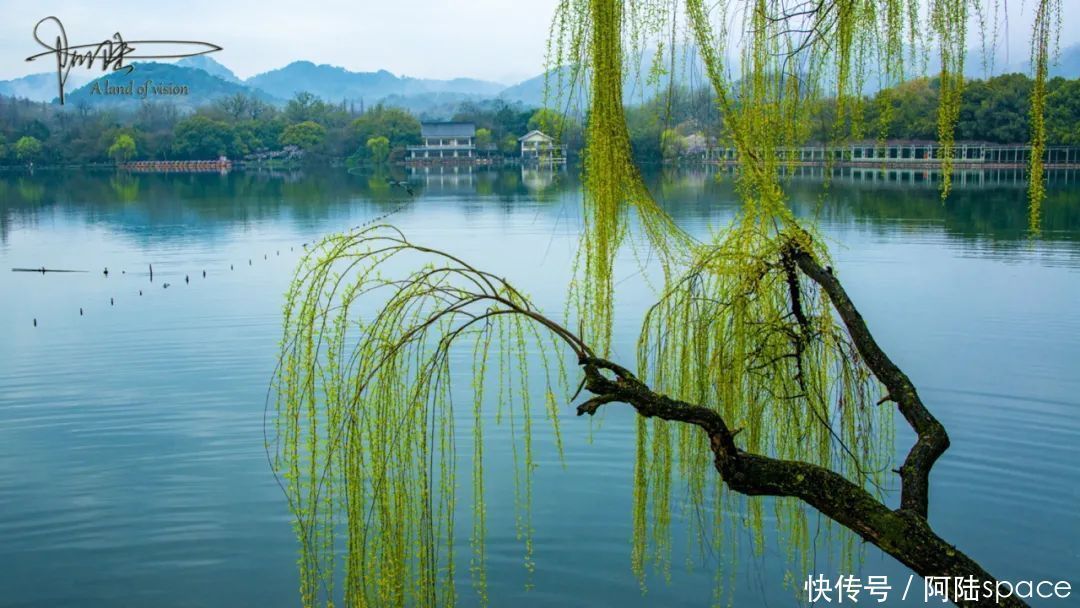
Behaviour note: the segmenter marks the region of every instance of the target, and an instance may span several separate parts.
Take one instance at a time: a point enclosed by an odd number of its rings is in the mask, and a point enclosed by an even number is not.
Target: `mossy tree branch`
[[[949,438],[943,426],[924,405],[915,387],[908,377],[882,350],[867,327],[864,320],[839,281],[832,273],[824,268],[807,252],[792,244],[790,254],[805,275],[822,287],[847,328],[861,356],[875,375],[885,386],[891,399],[917,435],[917,439],[899,470],[902,482],[901,508],[910,510],[925,519],[928,512],[930,471],[937,460],[949,446]]]

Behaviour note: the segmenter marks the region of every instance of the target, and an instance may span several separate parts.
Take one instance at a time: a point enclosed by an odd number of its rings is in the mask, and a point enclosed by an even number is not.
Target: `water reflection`
[[[343,170],[121,175],[111,171],[0,173],[0,267],[46,265],[95,271],[64,276],[0,272],[0,308],[6,331],[0,351],[0,578],[4,605],[295,606],[296,549],[287,508],[265,461],[261,419],[280,334],[282,297],[304,242],[411,204],[392,219],[417,241],[442,247],[514,281],[546,311],[562,311],[578,234],[578,168],[540,175],[516,168],[424,176],[395,172],[351,174]],[[1078,343],[1080,188],[1051,179],[1042,242],[1027,240],[1025,188],[1004,183],[959,188],[943,203],[934,186],[834,179],[824,197],[821,180],[792,178],[789,191],[801,215],[819,214],[845,280],[879,339],[911,375],[954,439],[954,447],[935,470],[935,528],[995,571],[1017,578],[1067,578],[1076,572],[1076,471],[1080,431]],[[670,586],[657,576],[644,596],[628,568],[634,420],[615,411],[594,433],[571,417],[564,425],[568,466],[563,470],[547,437],[536,476],[537,590],[525,594],[520,544],[514,539],[513,492],[491,492],[492,605],[706,605],[718,566],[713,555],[691,573],[676,567]],[[649,185],[680,223],[699,236],[725,223],[738,208],[730,174],[701,168],[646,171]],[[770,538],[764,556],[745,551],[736,562],[735,606],[792,605],[777,544]],[[619,285],[615,350],[632,361],[642,310],[655,296],[631,279]],[[491,453],[492,489],[512,487],[511,456],[505,445]],[[891,561],[872,553],[865,574],[907,575]],[[620,279],[638,269],[629,252],[619,262]],[[154,262],[154,290],[139,272]],[[1069,265],[1054,263],[1046,252],[1066,252]],[[679,531],[675,556],[690,555]],[[411,183],[415,198],[387,181]]]
[[[131,174],[108,171],[38,171],[33,174],[0,173],[0,243],[6,243],[13,223],[35,224],[44,213],[79,213],[136,233],[145,226],[156,232],[159,226],[195,222],[211,233],[215,227],[287,216],[301,222],[328,218],[335,207],[361,200],[391,206],[400,202],[405,193],[387,182],[408,179],[418,198],[493,196],[508,202],[519,196],[548,196],[553,200],[579,190],[578,169],[427,167],[395,172],[358,174],[337,170],[231,172],[227,174]],[[822,167],[799,167],[789,176],[788,192],[800,214],[817,215],[827,222],[857,222],[880,230],[913,223],[941,226],[952,239],[1018,244],[1027,240],[1026,185],[1022,171],[957,172],[952,195],[943,203],[938,195],[939,175],[927,171],[852,169],[834,169],[826,191]],[[733,213],[737,208],[730,169],[704,166],[695,168],[645,170],[650,187],[677,219],[692,219],[724,208]],[[1049,172],[1047,197],[1043,211],[1043,240],[1075,244],[1080,223],[1080,171],[1064,170]]]

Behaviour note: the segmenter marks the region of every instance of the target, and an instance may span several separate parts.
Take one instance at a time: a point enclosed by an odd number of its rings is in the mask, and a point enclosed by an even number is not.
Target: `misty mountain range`
[[[310,92],[327,101],[371,105],[388,99],[398,105],[420,109],[429,105],[496,98],[507,92],[505,99],[538,106],[542,99],[543,76],[538,76],[539,86],[525,86],[520,93],[505,84],[470,78],[458,78],[447,80],[401,77],[384,70],[373,72],[353,72],[340,67],[301,61],[242,80],[224,65],[207,55],[184,58],[174,63],[145,62],[135,63],[131,73],[72,70],[65,89],[65,104],[118,107],[141,104],[142,97],[124,93],[129,84],[135,94],[139,86],[150,80],[153,84],[187,88],[187,93],[167,96],[150,94],[156,101],[168,100],[185,107],[196,107],[214,99],[243,92],[273,103],[283,103],[299,92]],[[54,103],[58,96],[57,79],[54,73],[42,73],[0,82],[0,94]]]
[[[161,95],[151,93],[155,100],[172,102],[184,108],[193,108],[218,98],[243,92],[272,103],[281,104],[304,90],[330,102],[372,105],[383,101],[419,112],[451,107],[463,101],[499,98],[532,106],[541,106],[544,99],[545,75],[541,74],[511,86],[495,82],[469,78],[442,80],[397,76],[388,71],[354,72],[341,67],[300,61],[241,80],[229,69],[207,54],[169,63],[138,63],[130,73],[72,70],[66,88],[66,103],[94,107],[105,106],[114,107],[133,106],[142,102],[139,96],[123,92],[130,84],[133,90],[150,80],[155,85],[171,85],[176,88],[186,87],[186,93]],[[57,81],[55,73],[42,73],[0,82],[0,94],[40,101],[57,101]],[[1051,70],[1051,76],[1080,77],[1080,44],[1064,48]],[[645,56],[638,67],[630,71],[640,73],[636,81],[627,85],[627,100],[639,98],[652,59]],[[985,78],[981,54],[970,51],[964,72],[971,78]],[[1006,66],[999,61],[994,73],[1029,72],[1026,59]],[[686,80],[703,83],[699,62],[684,60],[680,72],[699,75]],[[105,94],[108,86],[116,89],[118,94]]]

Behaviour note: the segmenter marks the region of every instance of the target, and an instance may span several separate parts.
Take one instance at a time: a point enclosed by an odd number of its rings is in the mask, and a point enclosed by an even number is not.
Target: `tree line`
[[[0,96],[0,165],[87,165],[140,160],[207,160],[225,156],[231,159],[274,156],[280,151],[300,151],[305,161],[328,162],[345,159],[357,163],[392,161],[404,157],[406,146],[420,143],[421,121],[427,118],[396,107],[378,105],[364,109],[353,104],[327,102],[309,93],[300,93],[280,108],[243,93],[217,99],[188,114],[167,103],[146,102],[134,110],[64,106]],[[555,122],[563,123],[556,114],[501,100],[461,103],[451,118],[477,124],[476,144],[509,154],[517,150],[517,138],[533,128],[551,128]]]
[[[956,140],[977,141],[1004,144],[1029,143],[1031,135],[1031,101],[1033,90],[1033,79],[1021,73],[1012,73],[981,80],[968,80],[963,89],[955,135]],[[865,100],[862,109],[862,127],[868,138],[919,140],[935,141],[938,137],[937,114],[940,98],[940,79],[924,77],[908,81],[896,87],[883,90]],[[1048,145],[1080,145],[1080,80],[1057,77],[1047,81],[1046,124]],[[825,102],[812,137],[819,142],[831,140],[828,124],[836,117],[835,103]]]
[[[240,159],[254,155],[268,157],[287,150],[315,163],[347,159],[351,164],[394,162],[404,157],[407,146],[420,143],[420,121],[427,118],[397,107],[378,105],[368,108],[329,103],[309,93],[300,93],[280,108],[243,93],[221,98],[187,114],[167,103],[146,102],[134,110],[70,107],[0,96],[0,165],[87,165],[139,160]],[[647,161],[692,156],[724,139],[724,129],[711,91],[675,87],[627,110],[627,122],[635,157]],[[1008,74],[965,84],[955,139],[1001,143],[1023,143],[1029,139],[1032,80],[1024,74]],[[570,150],[581,149],[584,118],[499,100],[461,102],[449,119],[476,123],[476,146],[494,153],[516,154],[518,137],[535,128],[557,136]],[[858,128],[869,139],[936,140],[940,82],[935,78],[918,78],[863,98],[859,105]],[[1049,81],[1046,109],[1047,136],[1049,145],[1080,145],[1080,79],[1056,78]],[[807,137],[814,141],[836,141],[835,102],[821,101]]]
[[[836,101],[832,99],[815,101],[806,136],[809,142],[834,142],[855,136],[861,139],[911,140],[934,141],[938,139],[937,115],[940,97],[940,79],[923,77],[865,96],[855,104],[854,114],[838,125]],[[698,155],[709,145],[724,144],[726,131],[720,121],[714,98],[708,89],[692,90],[675,88],[639,106],[627,108],[626,117],[635,154],[639,159],[672,159]],[[1027,75],[1014,73],[966,82],[963,90],[955,136],[956,141],[976,141],[1003,144],[1026,144],[1031,136],[1030,114],[1033,82]],[[1048,145],[1080,146],[1080,80],[1057,77],[1047,82],[1046,123]]]

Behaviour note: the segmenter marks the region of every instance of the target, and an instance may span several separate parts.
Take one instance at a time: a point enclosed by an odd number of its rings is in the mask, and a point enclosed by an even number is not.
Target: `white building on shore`
[[[423,122],[421,126],[422,145],[407,146],[408,160],[419,162],[471,162],[476,156],[476,147],[475,143],[476,129],[474,123],[464,122]]]
[[[554,138],[538,130],[533,130],[518,139],[521,147],[521,163],[527,163],[558,164],[566,162],[565,147],[556,144]]]

